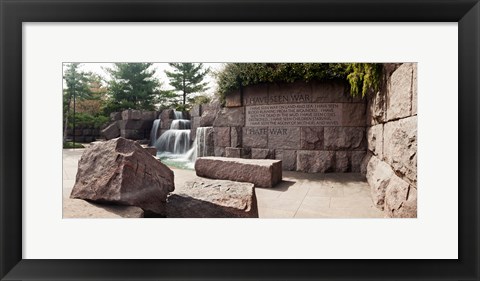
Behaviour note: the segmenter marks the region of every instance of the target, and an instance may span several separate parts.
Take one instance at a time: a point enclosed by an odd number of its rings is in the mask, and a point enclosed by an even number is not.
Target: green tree
[[[135,109],[154,110],[158,101],[159,91],[161,84],[158,79],[154,77],[155,70],[148,69],[152,66],[152,63],[115,63],[113,67],[106,69],[112,77],[108,84],[108,93],[111,99],[110,107],[110,111],[118,111],[130,108]]]
[[[209,72],[209,68],[204,69],[202,63],[197,64],[191,63],[171,63],[169,64],[173,69],[173,71],[165,71],[166,74],[170,81],[170,85],[178,92],[181,92],[183,97],[183,105],[186,105],[187,98],[188,94],[202,92],[208,89],[207,84],[209,83],[203,81],[205,77]]]
[[[79,70],[80,64],[78,63],[70,63],[64,65],[64,77],[63,75],[64,83],[63,99],[64,111],[64,131],[63,138],[64,144],[67,136],[68,120],[72,107],[75,111],[75,103],[77,99],[85,99],[91,97],[92,93],[90,89],[91,73],[85,72]]]

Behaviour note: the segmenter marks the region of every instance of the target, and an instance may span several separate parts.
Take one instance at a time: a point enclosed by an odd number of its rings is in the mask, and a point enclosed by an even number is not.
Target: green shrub
[[[68,123],[68,128],[73,129],[73,122],[75,119],[75,128],[93,128],[98,129],[102,127],[104,125],[109,122],[109,117],[101,115],[95,116],[92,115],[87,113],[76,113],[74,116],[73,112],[69,114]]]
[[[76,148],[84,148],[84,146],[82,144],[70,142],[66,142],[63,144],[63,148],[65,149]]]
[[[378,87],[381,70],[381,64],[355,63],[227,63],[222,71],[216,73],[217,81],[217,91],[222,101],[228,93],[246,86],[264,83],[291,83],[297,81],[303,81],[308,82],[314,80],[326,81],[327,80],[340,80],[347,81],[350,85],[350,92],[352,96],[365,95],[369,89]]]

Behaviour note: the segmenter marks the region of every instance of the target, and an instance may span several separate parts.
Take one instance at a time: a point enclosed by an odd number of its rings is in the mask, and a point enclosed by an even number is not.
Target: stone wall
[[[368,153],[363,162],[363,170],[370,185],[374,204],[379,208],[385,211],[387,217],[416,217],[417,213],[417,77],[417,63],[405,63],[403,64],[384,64],[382,84],[379,91],[368,98],[367,107],[367,133]]]
[[[345,83],[336,81],[328,82],[300,82],[280,84],[264,84],[245,87],[226,96],[225,107],[220,107],[216,104],[205,105],[201,108],[195,108],[191,111],[194,134],[196,127],[213,126],[214,155],[218,156],[260,159],[282,159],[283,169],[313,173],[322,172],[360,172],[361,164],[367,150],[366,129],[366,100],[350,97]]]
[[[141,140],[150,139],[150,133],[152,128],[153,122],[160,113],[156,111],[149,111],[133,110],[129,109],[121,112],[115,112],[110,115],[111,123],[105,128],[101,132],[102,136],[104,136],[107,140],[119,137],[135,140]]]
[[[75,130],[71,129],[67,129],[67,140],[71,140],[72,142],[75,137],[75,142],[82,142],[80,143],[88,142],[92,142],[100,138],[101,138],[100,133],[100,129],[95,128],[91,127],[76,127]]]

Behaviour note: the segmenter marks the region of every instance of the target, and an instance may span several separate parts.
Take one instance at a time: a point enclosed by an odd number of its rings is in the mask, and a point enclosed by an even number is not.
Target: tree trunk
[[[67,113],[66,111],[64,126],[63,143],[67,142],[66,141],[67,136],[68,120],[68,116],[70,111],[71,95],[68,100]]]
[[[183,76],[183,105],[187,104],[186,103],[186,95],[185,80],[185,73]]]

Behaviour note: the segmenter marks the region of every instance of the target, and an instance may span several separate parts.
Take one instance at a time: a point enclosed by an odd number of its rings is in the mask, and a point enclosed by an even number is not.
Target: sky
[[[107,71],[104,69],[112,67],[113,63],[81,63],[80,68],[81,70],[95,73],[99,75],[108,81],[110,77]],[[165,73],[165,70],[171,71],[172,69],[168,63],[153,63],[151,68],[155,70],[155,75],[162,83],[162,90],[172,89],[173,88],[169,85],[169,81]],[[216,88],[216,84],[214,78],[211,73],[206,75],[205,81],[209,82],[209,88],[205,94],[212,96]],[[213,71],[217,71],[221,69],[223,64],[221,63],[204,63],[204,67],[209,67]]]

